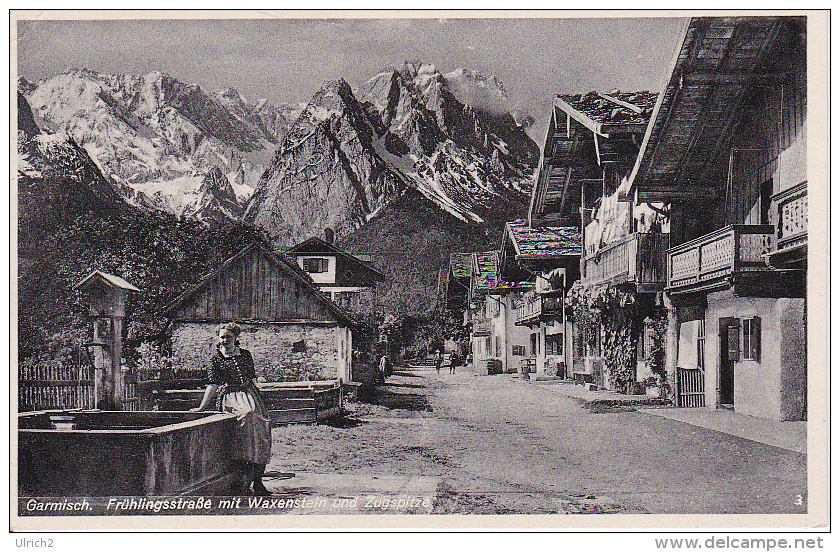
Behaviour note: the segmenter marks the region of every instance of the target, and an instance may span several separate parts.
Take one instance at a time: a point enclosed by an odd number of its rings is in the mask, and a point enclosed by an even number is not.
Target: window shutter
[[[752,318],[753,322],[751,345],[752,346],[751,353],[752,358],[757,362],[760,362],[760,358],[761,319],[758,317]]]

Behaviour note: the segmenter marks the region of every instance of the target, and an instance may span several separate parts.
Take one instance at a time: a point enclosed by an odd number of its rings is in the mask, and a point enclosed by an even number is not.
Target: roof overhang
[[[326,253],[332,253],[347,260],[372,274],[374,279],[380,282],[385,282],[385,274],[366,262],[352,254],[338,247],[334,244],[326,241],[316,236],[308,239],[285,250],[284,253],[289,256],[296,257],[310,255],[322,255]]]
[[[668,68],[638,155],[622,194],[627,198],[637,192],[640,201],[702,200],[715,197],[719,191],[713,178],[717,160],[726,151],[749,89],[756,83],[784,78],[782,72],[764,73],[762,66],[775,46],[785,18],[753,16],[749,17],[705,17],[686,20],[681,40],[677,45]]]

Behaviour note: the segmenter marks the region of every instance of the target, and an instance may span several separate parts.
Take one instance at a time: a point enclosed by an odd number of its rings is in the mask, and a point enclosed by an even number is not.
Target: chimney
[[[324,233],[325,237],[325,241],[330,244],[332,244],[334,240],[334,231],[330,228],[325,228]]]

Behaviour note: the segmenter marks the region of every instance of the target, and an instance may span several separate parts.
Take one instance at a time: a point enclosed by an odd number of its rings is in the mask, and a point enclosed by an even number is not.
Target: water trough
[[[222,495],[236,494],[237,478],[230,456],[236,417],[230,414],[207,412],[141,412],[61,410],[23,413],[18,417],[18,483],[20,496],[143,496]]]

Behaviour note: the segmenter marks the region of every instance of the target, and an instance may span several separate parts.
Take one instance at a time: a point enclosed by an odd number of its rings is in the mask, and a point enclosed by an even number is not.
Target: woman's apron
[[[234,436],[233,458],[259,464],[268,464],[271,454],[271,422],[258,392],[252,383],[244,385],[240,390],[226,392],[222,398],[220,411],[235,414],[238,421],[238,426]]]

